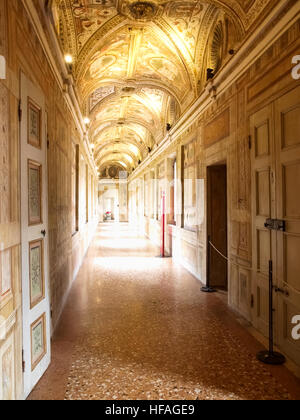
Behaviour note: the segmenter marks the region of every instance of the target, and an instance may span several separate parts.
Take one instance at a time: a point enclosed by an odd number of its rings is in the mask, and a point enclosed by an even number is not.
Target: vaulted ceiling
[[[131,173],[138,165],[165,136],[166,131],[197,97],[206,83],[207,68],[211,68],[215,74],[229,57],[229,51],[237,48],[257,16],[264,8],[269,1],[255,0],[207,0],[203,1],[183,0],[177,1],[155,0],[146,1],[110,0],[52,0],[53,22],[64,53],[73,56],[72,70],[83,115],[89,117],[89,137],[94,149],[94,158],[102,174],[112,165]]]

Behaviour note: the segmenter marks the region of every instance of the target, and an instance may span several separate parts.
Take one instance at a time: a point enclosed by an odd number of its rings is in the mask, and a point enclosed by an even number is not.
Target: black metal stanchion
[[[211,238],[208,234],[207,247],[207,277],[206,286],[201,288],[201,291],[207,293],[212,293],[216,292],[216,290],[210,287],[210,276],[211,258]]]
[[[277,352],[274,352],[273,317],[273,265],[272,261],[269,261],[269,350],[265,351],[262,351],[257,354],[257,359],[262,362],[269,365],[283,365],[286,361],[285,357],[281,354]]]

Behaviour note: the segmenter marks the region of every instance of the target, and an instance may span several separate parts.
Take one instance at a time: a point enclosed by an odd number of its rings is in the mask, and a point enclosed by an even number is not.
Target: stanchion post
[[[274,352],[274,342],[273,319],[273,314],[274,310],[273,305],[273,263],[271,259],[269,262],[269,351],[262,351],[257,354],[257,359],[265,364],[272,365],[280,365],[284,364],[286,360],[284,356],[278,352]]]
[[[269,308],[269,353],[272,354],[274,353],[273,324],[273,296],[273,263],[271,259],[269,262],[269,303],[270,301]]]
[[[210,287],[211,269],[211,237],[212,236],[208,235],[207,240],[207,267],[206,282],[206,286],[201,288],[201,291],[207,293],[211,293],[216,292],[216,290]]]
[[[165,194],[164,192],[162,193],[161,204],[162,213],[161,218],[161,225],[162,235],[161,242],[161,257],[164,258],[165,256]]]

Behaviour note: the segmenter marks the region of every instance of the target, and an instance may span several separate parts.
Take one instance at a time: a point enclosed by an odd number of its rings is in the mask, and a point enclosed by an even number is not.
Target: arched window
[[[211,69],[213,69],[215,75],[220,68],[222,64],[223,54],[224,36],[223,25],[221,21],[219,21],[216,26],[214,30],[211,44],[210,53],[210,61],[209,65]]]

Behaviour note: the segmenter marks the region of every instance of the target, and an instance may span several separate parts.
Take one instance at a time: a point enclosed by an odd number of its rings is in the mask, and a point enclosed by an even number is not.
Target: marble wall
[[[171,133],[152,160],[148,160],[144,166],[129,178],[129,220],[139,226],[140,231],[144,233],[159,246],[161,241],[160,230],[160,223],[156,215],[145,217],[143,203],[148,200],[148,205],[153,199],[148,189],[148,197],[137,200],[137,195],[144,192],[144,181],[150,173],[155,173],[156,208],[159,208],[160,186],[162,181],[160,175],[162,165],[167,167],[169,161],[176,159],[177,169],[177,178],[182,187],[178,186],[176,196],[176,225],[170,222],[171,209],[167,206],[168,225],[166,231],[166,250],[179,261],[202,282],[206,282],[207,199],[207,168],[212,165],[226,164],[228,181],[227,191],[228,203],[228,255],[231,261],[228,267],[228,301],[231,307],[252,323],[254,317],[255,297],[252,278],[253,248],[253,236],[252,223],[254,198],[251,194],[251,153],[249,137],[249,117],[258,110],[300,85],[291,77],[292,57],[300,52],[300,21],[298,20],[280,35],[266,51],[258,52],[259,58],[241,72],[234,82],[219,94],[218,89],[209,82],[206,88],[211,94],[205,106],[201,105],[201,113],[196,107],[189,119],[190,123],[183,131],[179,124]],[[194,210],[197,222],[195,228],[186,221],[187,214],[191,212],[190,204],[196,202]],[[166,172],[163,176],[166,183],[164,189],[167,195],[167,203],[170,203],[169,177]],[[195,170],[189,171],[192,167],[192,154],[187,158],[187,147],[191,152],[195,147]],[[183,183],[190,178],[197,179],[197,186],[186,187]],[[184,191],[189,187],[189,200],[187,205]]]
[[[83,142],[65,99],[64,93],[58,85],[51,68],[26,12],[20,0],[0,0],[0,55],[4,56],[7,64],[6,79],[0,81],[0,399],[14,399],[23,397],[22,374],[22,331],[20,249],[21,238],[20,211],[19,159],[20,155],[18,111],[20,92],[20,75],[21,71],[44,92],[46,100],[46,109],[48,117],[48,171],[49,241],[50,292],[51,300],[52,330],[56,326],[69,289],[82,261],[94,232],[97,221],[97,175],[91,166]],[[72,201],[72,173],[73,163],[72,143],[78,145],[83,162],[84,170],[80,166],[78,174],[80,188],[84,189],[83,198],[79,205],[79,220],[78,229],[74,232],[74,212],[76,207]]]

